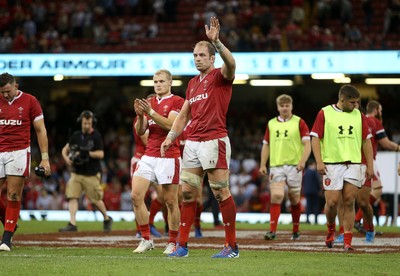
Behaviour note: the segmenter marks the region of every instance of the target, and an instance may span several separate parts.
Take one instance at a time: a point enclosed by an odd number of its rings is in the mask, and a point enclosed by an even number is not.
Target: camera
[[[89,150],[91,150],[87,147],[83,147],[75,144],[71,144],[73,145],[70,145],[70,150],[69,157],[73,164],[74,165],[82,165],[87,162],[89,161]]]
[[[36,176],[41,177],[46,177],[45,173],[45,169],[43,167],[39,166],[35,167],[35,172]]]

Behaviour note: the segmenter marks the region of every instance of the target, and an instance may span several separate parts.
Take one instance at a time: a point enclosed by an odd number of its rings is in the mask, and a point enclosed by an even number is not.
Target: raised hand
[[[220,25],[218,19],[215,17],[211,17],[210,20],[210,27],[207,25],[205,25],[205,27],[206,35],[211,42],[215,42],[216,41],[219,39]]]

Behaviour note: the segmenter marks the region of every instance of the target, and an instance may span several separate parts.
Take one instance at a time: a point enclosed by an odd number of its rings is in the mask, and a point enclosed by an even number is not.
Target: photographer
[[[84,110],[76,121],[81,124],[81,130],[73,133],[68,142],[62,150],[62,155],[68,166],[72,168],[71,176],[66,188],[66,196],[69,202],[70,221],[66,227],[59,229],[60,232],[77,232],[76,219],[76,214],[78,210],[78,201],[83,191],[88,198],[98,209],[104,217],[103,232],[110,232],[113,221],[107,214],[107,210],[103,201],[103,191],[100,184],[101,178],[101,167],[100,160],[104,158],[103,143],[101,135],[94,127],[97,120],[93,113],[88,110]]]

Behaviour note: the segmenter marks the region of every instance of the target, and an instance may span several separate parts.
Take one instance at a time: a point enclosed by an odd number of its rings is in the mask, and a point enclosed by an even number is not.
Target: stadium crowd
[[[341,0],[325,0],[313,1],[295,0],[277,1],[273,0],[209,1],[174,0],[138,0],[100,1],[91,0],[81,1],[0,0],[0,53],[54,53],[79,52],[80,47],[86,45],[98,46],[95,51],[113,51],[113,46],[122,45],[128,46],[125,50],[135,52],[135,48],[138,43],[152,43],[151,38],[164,35],[168,36],[165,23],[178,22],[184,23],[172,27],[190,30],[195,41],[202,34],[201,29],[211,16],[218,16],[224,22],[221,35],[233,51],[278,51],[364,49],[377,50],[394,49],[398,46],[400,0],[389,0],[378,3],[368,0],[359,1]],[[164,51],[162,45],[154,51]],[[200,5],[201,9],[189,9]],[[188,18],[186,11],[193,13]]]

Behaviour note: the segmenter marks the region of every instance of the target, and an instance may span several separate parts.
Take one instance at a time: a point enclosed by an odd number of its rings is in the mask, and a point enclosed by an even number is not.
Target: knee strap
[[[201,187],[202,182],[203,178],[193,173],[183,170],[182,171],[180,177],[180,181],[194,187],[199,188]]]
[[[210,187],[214,189],[217,189],[224,188],[229,186],[229,180],[213,181],[209,180]]]

